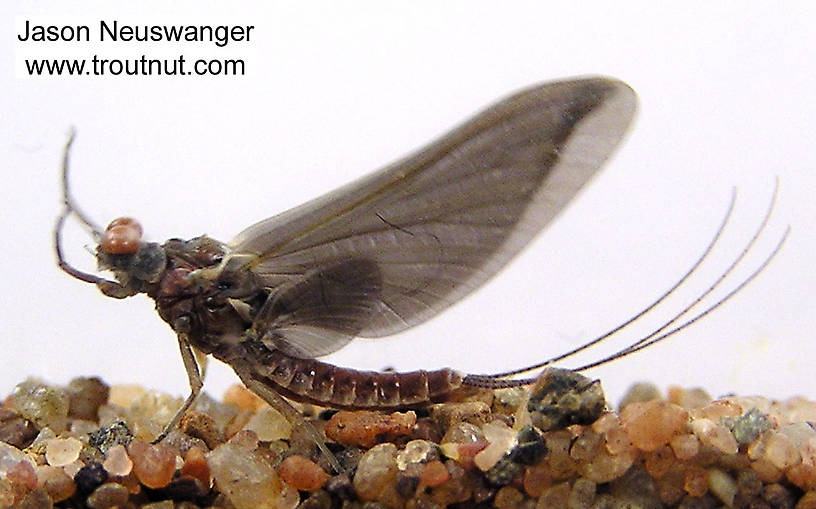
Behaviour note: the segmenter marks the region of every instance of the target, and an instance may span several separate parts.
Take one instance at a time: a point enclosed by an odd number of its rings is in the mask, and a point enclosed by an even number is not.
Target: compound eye
[[[141,226],[135,219],[127,217],[121,217],[112,221],[108,226],[102,236],[100,246],[105,253],[112,254],[133,254],[138,251],[143,231]]]

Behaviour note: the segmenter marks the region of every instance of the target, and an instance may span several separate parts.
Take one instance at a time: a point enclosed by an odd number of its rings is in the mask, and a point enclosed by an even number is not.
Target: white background
[[[72,156],[74,190],[85,210],[101,224],[123,214],[138,217],[152,240],[207,234],[226,241],[243,228],[365,174],[418,147],[496,99],[535,82],[582,74],[605,74],[625,80],[640,94],[640,111],[629,137],[607,168],[544,234],[489,285],[426,325],[389,339],[357,341],[328,360],[366,370],[392,366],[402,370],[448,366],[475,373],[503,370],[559,353],[609,328],[641,308],[682,274],[706,245],[726,209],[731,187],[739,186],[738,203],[726,237],[699,279],[640,330],[648,329],[703,289],[740,250],[763,214],[778,174],[782,186],[770,228],[737,276],[751,271],[789,223],[793,232],[783,251],[761,277],[723,308],[669,342],[595,371],[614,402],[633,381],[650,380],[660,385],[704,386],[711,392],[816,397],[813,381],[816,273],[813,268],[816,181],[813,31],[816,14],[810,3],[682,2],[682,8],[656,9],[651,2],[590,3],[582,9],[542,2],[285,3],[165,2],[3,2],[0,12],[3,68],[0,85],[0,234],[3,241],[0,268],[0,395],[31,374],[60,384],[77,375],[99,375],[110,383],[136,383],[182,395],[187,383],[173,334],[144,296],[117,302],[57,270],[52,249],[52,224],[59,211],[59,163],[69,126],[79,129]],[[14,35],[24,21],[97,25],[101,18],[135,24],[254,24],[253,40],[219,49],[209,43],[143,44],[18,43]],[[90,56],[95,53],[112,58],[140,55],[246,59],[246,77],[140,77],[28,79],[19,74],[24,56]],[[85,269],[94,268],[88,239],[75,227],[68,232],[70,261]],[[235,379],[227,366],[213,363],[205,389],[218,397]]]

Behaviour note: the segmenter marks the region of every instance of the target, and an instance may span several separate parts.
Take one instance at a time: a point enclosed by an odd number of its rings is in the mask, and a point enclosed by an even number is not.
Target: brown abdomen
[[[268,386],[284,396],[296,401],[343,409],[391,409],[420,406],[445,399],[451,393],[461,387],[462,377],[450,368],[431,371],[422,370],[400,373],[388,373],[369,371],[361,371],[339,367],[312,359],[303,359],[292,357],[278,351],[270,350],[257,343],[249,345],[245,344],[247,354],[240,362],[230,361],[236,371],[250,371],[252,378]]]

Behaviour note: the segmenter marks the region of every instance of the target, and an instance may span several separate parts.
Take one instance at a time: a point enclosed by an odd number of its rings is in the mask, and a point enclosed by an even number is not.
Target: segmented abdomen
[[[248,355],[238,362],[230,362],[237,371],[249,371],[252,378],[272,388],[280,394],[296,401],[343,409],[391,409],[418,406],[442,400],[462,385],[462,376],[450,369],[427,371],[422,370],[402,373],[388,373],[355,370],[336,366],[313,359],[302,359],[289,356],[277,350],[270,350],[258,343],[242,345],[248,350]]]

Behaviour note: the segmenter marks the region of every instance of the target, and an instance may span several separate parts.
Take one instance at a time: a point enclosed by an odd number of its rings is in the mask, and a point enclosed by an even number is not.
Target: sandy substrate
[[[339,412],[307,406],[301,408],[345,470],[335,473],[310,437],[241,386],[230,389],[219,402],[204,395],[164,442],[151,444],[182,400],[133,386],[108,386],[96,378],[77,378],[64,388],[31,379],[18,385],[0,409],[0,507],[183,508],[425,508],[448,507],[549,508],[713,508],[717,507],[774,508],[816,508],[816,455],[816,403],[802,399],[774,401],[759,397],[730,397],[714,401],[701,390],[671,389],[666,396],[647,386],[633,387],[619,411],[604,405],[599,384],[540,382],[538,387],[476,392],[456,401],[405,412]]]

